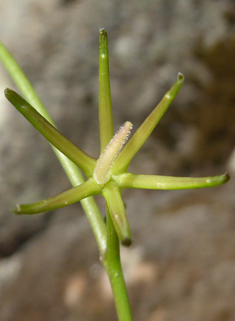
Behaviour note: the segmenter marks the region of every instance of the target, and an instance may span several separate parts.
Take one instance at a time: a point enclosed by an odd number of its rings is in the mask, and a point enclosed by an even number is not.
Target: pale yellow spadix
[[[127,121],[120,128],[107,146],[97,161],[96,166],[94,170],[93,176],[97,183],[102,185],[108,182],[110,178],[111,174],[111,169],[114,162],[121,151],[130,134],[130,132],[133,126],[131,122]]]

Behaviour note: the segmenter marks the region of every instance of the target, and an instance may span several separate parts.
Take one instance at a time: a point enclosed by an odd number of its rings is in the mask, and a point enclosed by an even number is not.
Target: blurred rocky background
[[[99,149],[98,116],[98,29],[103,26],[108,31],[109,39],[111,83],[115,129],[127,120],[134,123],[135,130],[174,82],[179,71],[185,75],[185,82],[180,92],[161,122],[133,161],[129,171],[140,173],[186,176],[210,176],[229,171],[232,178],[228,184],[217,188],[192,191],[163,191],[129,190],[123,192],[133,236],[132,248],[122,250],[123,265],[135,321],[235,321],[235,205],[234,188],[235,156],[233,152],[235,136],[235,3],[231,0],[68,0],[0,0],[0,38],[20,64],[63,133],[92,156],[97,157]],[[87,220],[79,204],[41,215],[16,217],[9,208],[17,202],[25,203],[39,200],[68,189],[70,185],[48,143],[4,98],[3,91],[5,87],[16,88],[0,64],[0,276],[0,321],[72,321],[117,320],[108,283],[101,265],[96,244]]]

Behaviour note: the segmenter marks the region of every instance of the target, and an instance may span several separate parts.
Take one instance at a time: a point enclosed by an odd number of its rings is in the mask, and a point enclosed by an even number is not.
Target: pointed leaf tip
[[[10,103],[19,111],[21,112],[21,110],[26,109],[28,109],[29,104],[28,103],[28,102],[23,99],[19,94],[12,90],[8,88],[7,87],[4,91],[5,96]]]
[[[125,237],[121,240],[121,244],[124,246],[129,247],[132,243],[132,242],[131,238],[127,237]]]
[[[107,33],[105,29],[104,28],[100,28],[99,30],[99,34],[102,35],[106,34]]]
[[[7,96],[9,92],[10,91],[12,91],[8,88],[7,87],[4,91],[5,96]]]
[[[221,182],[223,183],[227,183],[230,179],[230,175],[226,172],[225,174],[221,175]]]
[[[7,87],[4,91],[4,94],[8,101],[12,103],[12,100],[15,100],[17,98],[18,94],[15,93],[12,89],[8,88]]]
[[[179,72],[177,78],[177,79],[180,83],[184,81],[184,75],[183,74]]]
[[[16,214],[21,214],[20,211],[20,206],[21,205],[17,204],[15,205],[11,208],[11,211]]]

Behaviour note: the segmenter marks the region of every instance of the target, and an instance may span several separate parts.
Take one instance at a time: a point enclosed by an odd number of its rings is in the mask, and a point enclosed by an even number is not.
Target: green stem
[[[0,58],[3,64],[9,73],[11,77],[23,95],[30,104],[52,124],[55,126],[49,114],[42,103],[31,84],[24,73],[21,69],[18,64],[15,60],[11,55],[10,53],[0,41]]]
[[[107,272],[111,285],[113,293],[116,308],[119,321],[133,321],[130,305],[125,283],[120,259],[120,249],[119,240],[116,232],[107,205],[107,250],[105,255],[103,259],[103,264]]]
[[[20,90],[28,102],[44,117],[53,125],[55,126],[53,122],[46,109],[39,98],[31,84],[17,63],[2,43],[0,41],[0,59],[14,81],[17,86]],[[100,253],[104,253],[106,249],[106,228],[100,212],[96,203],[93,197],[89,197],[81,201],[81,204],[85,212],[90,223],[97,242],[99,247]],[[78,167],[63,154],[55,148],[53,147],[54,151],[58,158],[73,186],[76,186],[83,183],[84,179]]]
[[[127,293],[120,260],[119,247],[119,241],[107,205],[107,247],[105,255],[101,255],[101,259],[108,274],[112,289],[119,321],[131,321],[132,317]],[[108,42],[106,30],[100,28],[99,37],[99,109],[100,142],[100,151],[103,152],[113,137],[113,119],[112,114],[111,93],[110,88],[109,65]]]

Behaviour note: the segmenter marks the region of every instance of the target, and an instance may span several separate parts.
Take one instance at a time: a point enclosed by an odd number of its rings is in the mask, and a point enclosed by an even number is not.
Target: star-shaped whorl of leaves
[[[128,140],[132,126],[131,122],[127,121],[113,137],[113,123],[110,88],[109,77],[109,64],[107,35],[105,29],[100,29],[99,82],[99,116],[101,153],[97,160],[89,156],[61,134],[58,130],[39,113],[25,100],[15,92],[9,89],[5,89],[5,96],[30,123],[57,149],[80,168],[88,179],[83,183],[55,196],[33,204],[17,205],[12,210],[17,214],[34,214],[52,210],[72,204],[93,195],[102,194],[104,197],[116,231],[121,243],[127,246],[131,244],[131,234],[124,204],[121,195],[121,189],[126,188],[158,189],[163,190],[190,189],[216,186],[227,182],[229,178],[228,174],[212,177],[196,178],[186,177],[174,177],[154,175],[138,175],[127,172],[128,167],[131,160],[142,146],[166,111],[182,85],[184,79],[183,75],[179,73],[176,81],[171,88],[164,96],[160,102],[135,132],[132,137]]]

